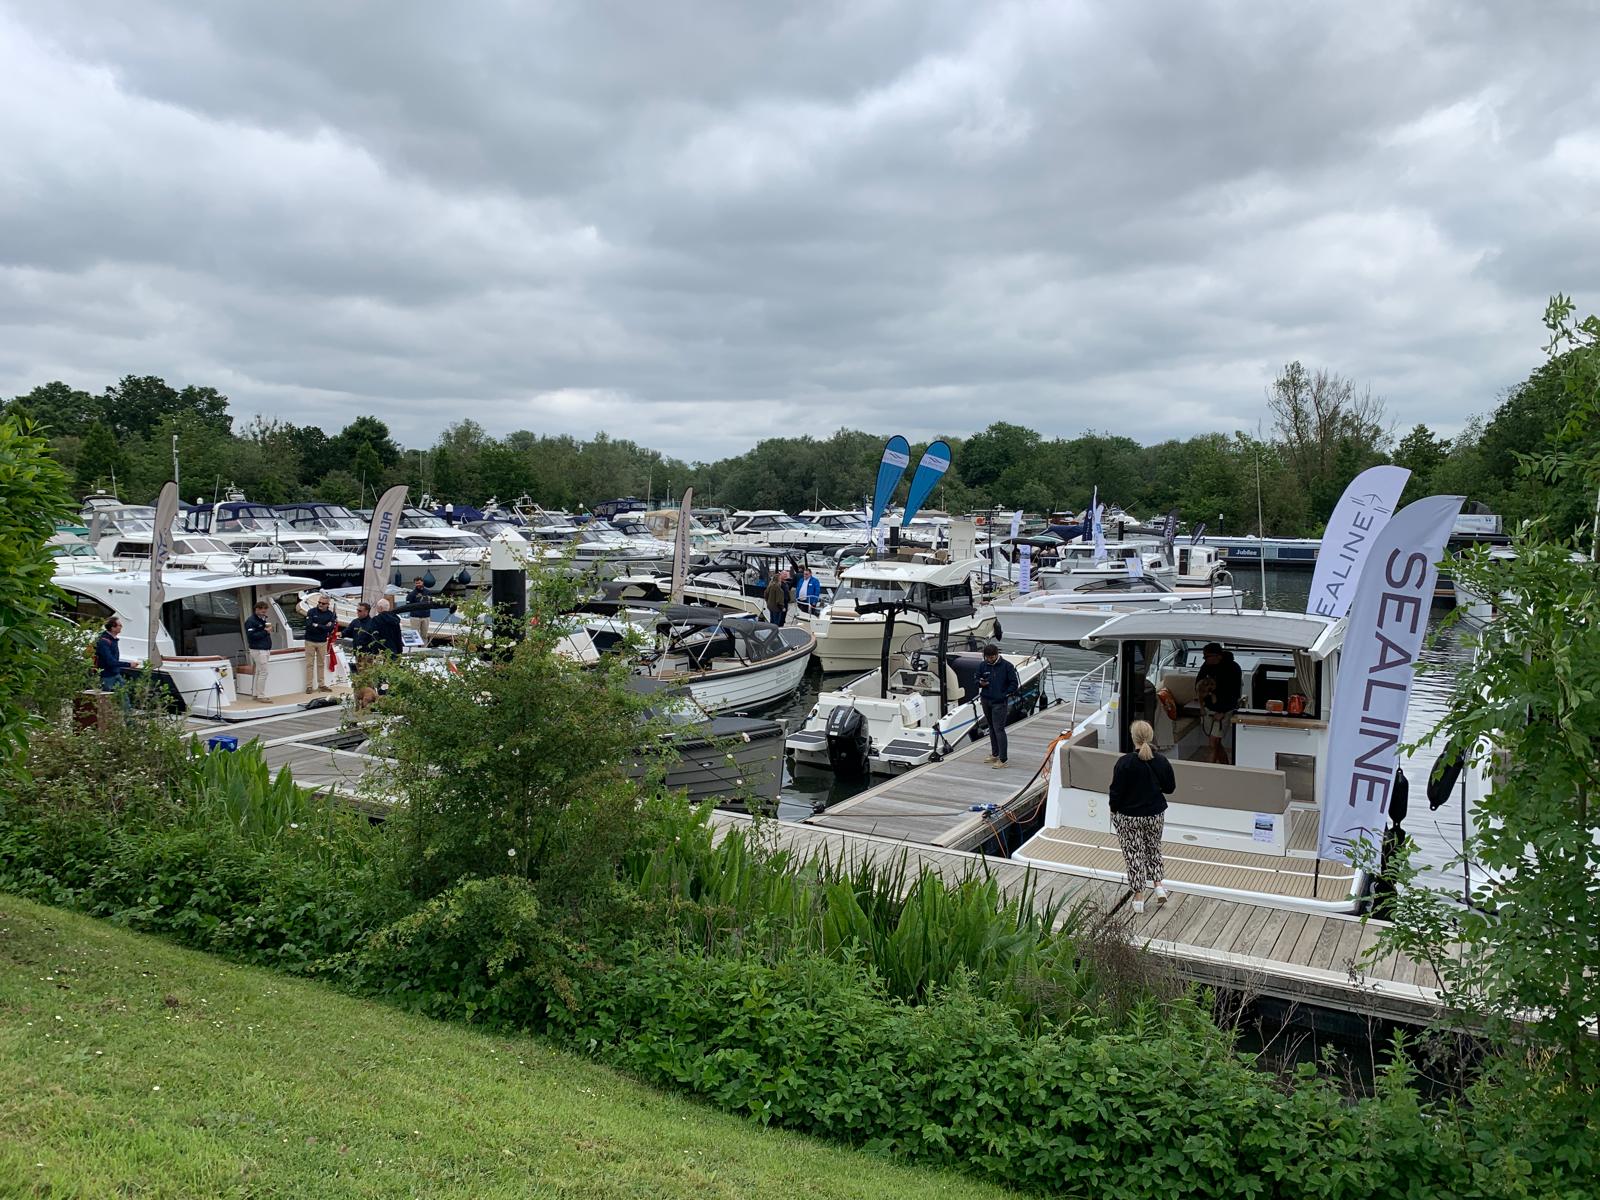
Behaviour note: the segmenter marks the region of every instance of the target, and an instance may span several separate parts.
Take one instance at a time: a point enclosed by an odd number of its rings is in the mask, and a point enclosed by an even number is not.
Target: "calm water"
[[[1428,744],[1402,760],[1412,788],[1406,829],[1419,847],[1419,863],[1440,872],[1434,886],[1460,894],[1463,883],[1458,871],[1445,875],[1442,867],[1457,854],[1462,842],[1462,812],[1459,792],[1435,812],[1430,812],[1424,791],[1438,749]],[[1414,685],[1408,717],[1407,741],[1423,739],[1441,714],[1455,673],[1451,668],[1464,657],[1461,648],[1452,641],[1424,651],[1424,659],[1447,669],[1419,675]],[[780,818],[798,820],[857,793],[862,785],[836,780],[831,773],[805,772],[797,777],[786,775],[780,799]],[[837,687],[851,679],[849,674],[825,675],[814,665],[791,700],[770,714],[794,729],[804,722],[819,692]],[[1265,579],[1270,608],[1304,612],[1313,574],[1308,571],[1268,569]],[[1089,670],[1105,661],[1105,655],[1067,647],[1047,647],[1045,652],[1056,678]],[[1235,586],[1250,590],[1244,605],[1251,608],[1258,604],[1260,573],[1242,571],[1235,575]]]

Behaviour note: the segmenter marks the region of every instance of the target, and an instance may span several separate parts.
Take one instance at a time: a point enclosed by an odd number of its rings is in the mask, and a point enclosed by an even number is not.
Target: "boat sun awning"
[[[1265,611],[1201,611],[1167,610],[1158,612],[1139,612],[1116,617],[1096,628],[1082,644],[1092,648],[1113,642],[1175,640],[1203,642],[1215,641],[1227,646],[1254,646],[1304,652],[1314,659],[1324,659],[1337,649],[1343,638],[1345,620],[1309,614]]]

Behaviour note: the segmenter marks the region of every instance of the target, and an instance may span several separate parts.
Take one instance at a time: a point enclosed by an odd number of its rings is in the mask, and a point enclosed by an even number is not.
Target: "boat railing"
[[[1209,583],[1208,609],[1215,614],[1217,610],[1218,599],[1217,594],[1220,588],[1225,594],[1224,599],[1231,603],[1232,610],[1236,613],[1242,611],[1240,593],[1232,587],[1233,579],[1231,571],[1224,569],[1217,569],[1212,572]]]
[[[1075,726],[1081,717],[1091,714],[1104,704],[1108,696],[1115,688],[1112,669],[1117,660],[1112,656],[1091,670],[1062,673],[1059,684],[1052,688],[1060,703],[1070,705],[1068,723]],[[1055,680],[1055,671],[1050,671],[1051,680]]]

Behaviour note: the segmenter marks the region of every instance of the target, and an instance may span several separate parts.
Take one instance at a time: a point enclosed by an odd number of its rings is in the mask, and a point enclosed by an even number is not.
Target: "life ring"
[[[1157,691],[1156,696],[1158,701],[1169,720],[1176,721],[1178,717],[1178,706],[1170,690],[1164,687]]]

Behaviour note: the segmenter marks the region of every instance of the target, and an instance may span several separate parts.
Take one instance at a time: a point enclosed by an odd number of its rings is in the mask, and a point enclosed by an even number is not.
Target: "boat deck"
[[[1168,885],[1231,890],[1286,898],[1335,902],[1349,898],[1357,875],[1348,863],[1297,855],[1282,856],[1220,849],[1163,841],[1162,848]],[[1087,871],[1112,881],[1123,876],[1124,860],[1115,834],[1065,827],[1051,827],[1030,839],[1025,848],[1029,860]]]
[[[1009,767],[998,771],[984,761],[990,752],[988,739],[967,743],[942,759],[892,777],[804,822],[825,829],[883,836],[932,846],[973,849],[994,838],[1007,836],[1020,817],[1042,804],[1048,773],[1034,770],[1044,759],[1048,746],[1064,729],[1070,709],[1055,705],[1008,727]]]

